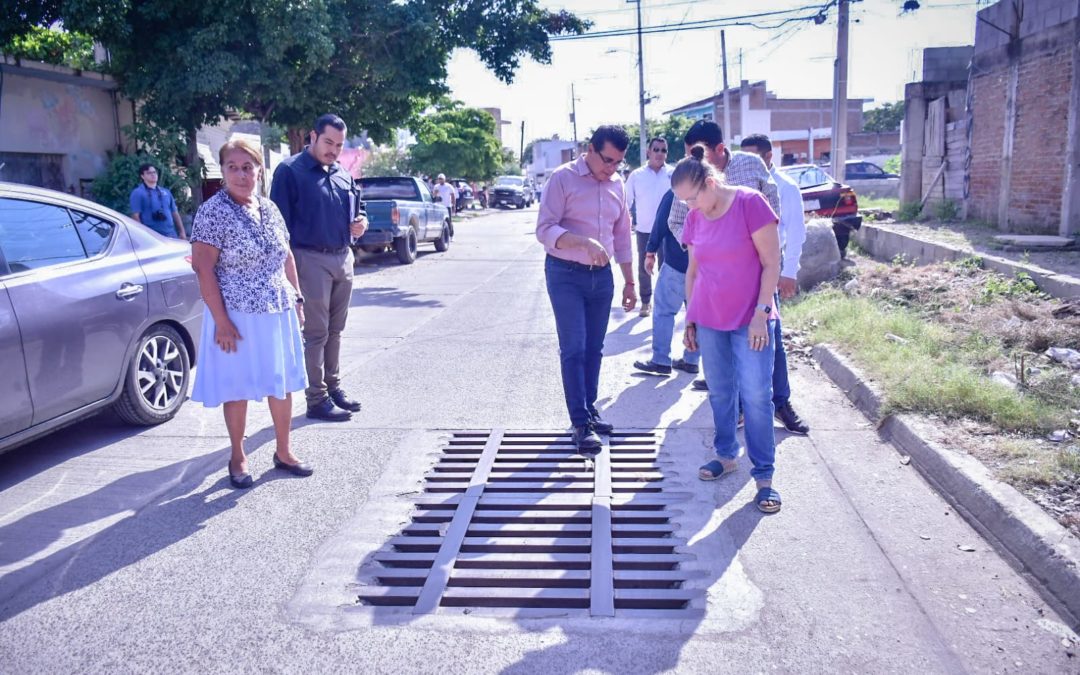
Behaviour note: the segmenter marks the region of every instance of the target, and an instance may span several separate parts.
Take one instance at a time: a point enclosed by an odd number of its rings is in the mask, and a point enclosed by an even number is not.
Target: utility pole
[[[522,120],[521,125],[521,134],[519,154],[519,162],[523,168],[524,166],[524,156],[523,158],[524,150],[525,124],[525,120]]]
[[[731,130],[730,100],[726,48],[726,35],[724,30],[721,31],[722,69],[723,91],[723,105],[724,109],[723,118],[723,133],[730,136]]]
[[[570,118],[573,128],[574,155],[576,156],[578,152],[578,138],[576,120],[576,98],[574,84],[572,81],[571,88],[571,104],[572,108]]]
[[[641,0],[626,0],[636,4],[637,26],[638,60],[639,82],[639,118],[640,164],[643,166],[646,162],[647,139],[646,118],[645,110],[646,100],[644,86],[643,46],[642,31]]]
[[[837,52],[835,64],[834,107],[831,154],[833,178],[843,183],[845,177],[845,171],[847,144],[848,43],[850,0],[839,0],[839,14],[837,40]]]

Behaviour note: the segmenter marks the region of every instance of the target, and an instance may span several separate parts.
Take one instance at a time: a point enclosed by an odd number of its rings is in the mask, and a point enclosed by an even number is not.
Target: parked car
[[[468,209],[473,204],[473,191],[469,182],[463,179],[451,179],[450,181],[457,191],[458,194],[455,206],[455,213]]]
[[[860,160],[848,160],[845,164],[845,180],[870,180],[877,179],[900,178],[897,174],[887,172],[876,164]]]
[[[814,215],[831,219],[841,256],[845,257],[851,231],[861,228],[862,218],[858,213],[858,204],[855,191],[849,186],[836,181],[818,166],[808,164],[781,167],[800,187],[805,211]]]
[[[187,242],[166,238],[117,212],[67,194],[29,186],[0,182],[0,449],[0,453],[111,406],[125,422],[137,425],[156,425],[175,417],[186,399],[200,335],[203,306]]]
[[[494,206],[513,206],[520,209],[532,205],[534,198],[532,184],[529,180],[522,176],[500,176],[495,181],[490,200]]]
[[[410,177],[366,177],[358,180],[357,185],[365,204],[369,224],[368,229],[356,246],[372,254],[394,249],[401,264],[411,264],[416,260],[418,243],[433,243],[436,251],[443,252],[448,249],[453,236],[453,225],[448,207],[435,202],[426,184],[421,180]]]

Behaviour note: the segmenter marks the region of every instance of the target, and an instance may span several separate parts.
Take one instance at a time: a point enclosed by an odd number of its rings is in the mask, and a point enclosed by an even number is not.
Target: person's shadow
[[[41,603],[88,586],[113,573],[167,548],[203,528],[209,519],[234,507],[245,491],[235,490],[229,484],[225,469],[228,453],[227,445],[202,455],[145,472],[128,474],[93,492],[36,512],[0,527],[0,566],[11,565],[36,556],[62,538],[65,532],[131,510],[135,512],[93,535],[73,543],[0,577],[0,623]],[[273,428],[265,428],[248,438],[244,443],[251,452],[274,439]],[[214,472],[221,478],[201,493],[187,494]],[[281,472],[259,478],[257,486],[286,476]],[[148,499],[144,496],[148,485],[163,486]],[[64,570],[46,583],[40,581],[62,565]],[[79,558],[78,564],[68,564],[75,556]]]

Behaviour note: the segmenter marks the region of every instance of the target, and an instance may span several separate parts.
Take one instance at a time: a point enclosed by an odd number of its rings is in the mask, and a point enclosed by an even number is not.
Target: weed
[[[1018,272],[1013,280],[998,274],[992,274],[987,277],[977,301],[982,304],[989,304],[999,299],[1016,299],[1031,296],[1043,297],[1045,295],[1040,290],[1037,284],[1027,272]]]
[[[902,252],[895,254],[891,260],[891,264],[896,267],[914,266],[914,261],[905,254]]]
[[[983,270],[984,261],[982,257],[975,255],[970,255],[951,263],[951,265],[969,275]]]
[[[940,220],[944,222],[953,222],[958,220],[961,209],[960,203],[955,200],[945,199],[936,203],[934,209],[934,215]]]
[[[903,202],[905,203],[900,203],[897,212],[897,220],[904,222],[913,222],[918,218],[922,209],[920,202]]]

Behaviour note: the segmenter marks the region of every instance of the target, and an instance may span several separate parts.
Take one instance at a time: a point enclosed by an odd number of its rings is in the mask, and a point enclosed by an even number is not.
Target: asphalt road
[[[227,442],[220,412],[189,403],[173,422],[138,431],[102,415],[0,457],[0,672],[73,672],[653,673],[667,672],[1080,673],[1074,636],[1022,578],[906,465],[823,375],[805,363],[793,369],[794,402],[814,429],[808,438],[779,435],[776,486],[784,496],[783,512],[765,518],[753,508],[748,468],[713,484],[695,480],[696,466],[708,457],[712,426],[704,396],[689,389],[689,375],[664,380],[634,375],[630,363],[649,354],[649,322],[614,307],[601,387],[606,417],[618,426],[661,430],[673,475],[693,497],[678,524],[705,575],[695,583],[708,590],[707,612],[694,620],[492,618],[450,612],[412,620],[356,608],[352,593],[364,549],[396,534],[409,510],[404,494],[415,492],[450,429],[563,429],[565,422],[557,365],[557,342],[543,280],[543,251],[532,236],[536,210],[500,213],[460,223],[449,253],[424,252],[413,266],[399,266],[391,256],[361,262],[343,352],[347,390],[363,399],[364,411],[345,424],[309,424],[296,400],[295,448],[318,467],[312,479],[289,478],[271,468],[273,439],[265,406],[252,406],[248,442],[256,488],[232,491],[226,478]]]

